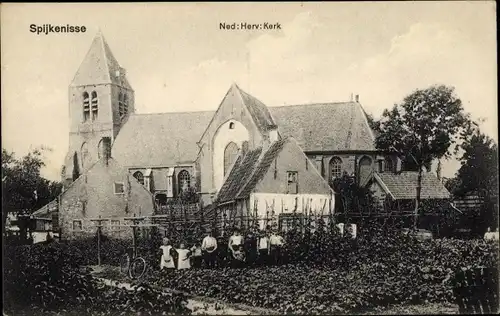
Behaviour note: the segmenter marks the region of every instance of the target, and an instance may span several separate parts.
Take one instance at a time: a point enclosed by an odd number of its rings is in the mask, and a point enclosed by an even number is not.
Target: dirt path
[[[193,315],[253,315],[256,313],[248,311],[237,309],[230,307],[225,304],[210,302],[210,303],[190,298],[187,298],[187,307],[193,311]],[[96,278],[102,281],[106,285],[115,287],[124,288],[128,290],[132,290],[137,286],[133,286],[129,283],[116,281],[103,278]]]

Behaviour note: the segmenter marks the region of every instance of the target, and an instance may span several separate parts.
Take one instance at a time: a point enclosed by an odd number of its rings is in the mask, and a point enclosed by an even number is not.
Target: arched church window
[[[237,156],[239,148],[238,147],[234,142],[230,142],[226,147],[224,153],[224,175],[225,177],[227,173],[234,162]]]
[[[366,185],[368,181],[370,178],[372,171],[372,160],[369,156],[365,156],[359,160],[359,185],[362,186]]]
[[[89,94],[86,92],[84,92],[82,96],[83,98],[83,118],[84,122],[88,121],[90,118],[90,105]]]
[[[86,165],[88,158],[89,153],[88,150],[88,146],[86,142],[85,141],[82,145],[81,150],[82,167],[84,168],[87,167]]]
[[[101,139],[98,144],[98,159],[101,159],[102,158],[103,146],[103,139]]]
[[[91,96],[91,105],[92,117],[92,121],[97,120],[98,116],[98,98],[97,93],[96,91],[92,91]]]
[[[188,190],[190,186],[190,175],[188,171],[184,170],[182,170],[178,175],[178,192],[180,193],[184,192]]]
[[[133,174],[133,177],[137,179],[137,180],[140,184],[144,185],[144,177],[142,173],[143,172],[138,171]]]
[[[334,179],[339,178],[342,176],[342,160],[338,157],[333,157],[330,161],[330,179]]]
[[[391,157],[386,157],[384,161],[385,165],[384,171],[387,172],[394,172],[394,162]]]
[[[235,127],[235,126],[234,122],[230,122],[229,127],[229,129],[234,129]]]

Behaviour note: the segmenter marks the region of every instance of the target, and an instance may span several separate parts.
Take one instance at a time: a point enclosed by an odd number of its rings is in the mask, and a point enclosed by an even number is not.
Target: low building
[[[105,139],[105,143],[101,154],[102,158],[92,165],[88,170],[72,183],[59,197],[59,224],[63,239],[69,239],[81,237],[92,236],[96,233],[96,222],[92,219],[105,218],[103,230],[104,235],[122,238],[128,238],[132,236],[132,228],[124,226],[130,224],[123,219],[128,217],[153,215],[155,207],[152,194],[130,174],[110,156],[110,147],[109,140]]]
[[[261,230],[267,226],[271,226],[287,231],[288,219],[292,220],[301,215],[309,216],[317,219],[322,218],[327,221],[334,208],[333,191],[294,139],[288,136],[280,140],[275,140],[266,147],[259,147],[250,151],[245,144],[225,178],[220,191],[216,196],[214,205],[222,225],[234,224],[242,228],[258,225]]]
[[[418,183],[418,172],[412,171],[404,171],[399,173],[389,172],[378,172],[374,173],[373,183],[371,184],[371,188],[377,200],[392,203],[397,202],[401,204],[408,203],[413,203],[416,198],[416,191]],[[452,197],[450,193],[433,172],[423,172],[422,174],[420,200],[448,200]]]

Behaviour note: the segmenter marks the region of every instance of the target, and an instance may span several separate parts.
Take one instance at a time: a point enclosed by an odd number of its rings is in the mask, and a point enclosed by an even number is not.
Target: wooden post
[[[96,226],[97,228],[97,254],[98,266],[102,265],[101,264],[101,256],[100,252],[101,244],[101,229],[103,225],[102,224],[103,221],[107,221],[109,219],[102,219],[101,216],[100,214],[98,219],[90,219],[90,221],[95,222],[97,222]]]
[[[134,213],[133,217],[129,218],[124,218],[124,220],[127,220],[132,221],[132,225],[129,225],[132,227],[133,233],[132,243],[133,253],[132,252],[133,257],[135,257],[137,253],[136,238],[136,229],[141,221],[145,219],[144,217],[136,217],[136,214]],[[149,227],[156,226],[157,225],[143,225],[146,226],[151,226]]]

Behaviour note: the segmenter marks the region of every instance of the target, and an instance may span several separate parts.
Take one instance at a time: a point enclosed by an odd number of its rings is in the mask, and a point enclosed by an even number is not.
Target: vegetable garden
[[[38,245],[17,249],[6,255],[6,303],[11,310],[28,303],[44,311],[57,311],[64,314],[76,304],[82,312],[76,314],[111,315],[122,312],[126,315],[142,310],[148,314],[175,313],[190,313],[184,306],[182,294],[174,294],[164,297],[159,290],[172,289],[199,296],[209,297],[230,303],[239,303],[284,313],[299,314],[333,314],[358,313],[386,306],[399,305],[410,306],[427,303],[452,304],[456,302],[453,293],[453,277],[457,271],[481,267],[498,267],[498,243],[479,240],[440,239],[423,241],[378,226],[360,231],[356,239],[339,236],[335,230],[287,238],[286,263],[282,266],[208,269],[160,272],[156,245],[152,242],[143,241],[143,249],[152,267],[139,282],[151,287],[142,291],[128,292],[123,290],[107,288],[93,279],[82,266],[96,263],[95,239],[68,243],[54,243],[48,246]],[[102,246],[102,260],[105,264],[117,266],[120,255],[130,245],[124,241],[104,239]],[[113,274],[104,277],[117,279],[126,277]]]

